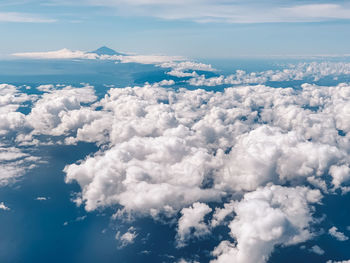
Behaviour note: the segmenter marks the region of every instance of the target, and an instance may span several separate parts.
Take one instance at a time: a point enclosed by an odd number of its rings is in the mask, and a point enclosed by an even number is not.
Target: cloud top
[[[5,185],[17,178],[40,161],[29,150],[41,145],[74,145],[80,142],[94,143],[99,149],[74,163],[67,164],[64,169],[66,183],[77,182],[81,188],[74,201],[90,212],[110,207],[116,208],[114,219],[126,215],[130,218],[147,217],[167,223],[174,223],[174,243],[178,250],[197,240],[208,238],[219,228],[226,232],[226,236],[215,239],[216,246],[211,253],[213,263],[238,262],[244,263],[267,262],[276,246],[288,246],[302,243],[316,236],[314,225],[320,222],[314,215],[315,210],[321,203],[322,198],[329,194],[344,194],[349,191],[350,151],[350,127],[349,123],[350,95],[350,85],[343,83],[333,86],[320,86],[313,84],[302,84],[299,89],[287,88],[275,88],[265,85],[239,85],[218,91],[194,90],[174,87],[175,80],[165,79],[156,83],[124,88],[110,88],[103,97],[97,97],[93,86],[86,84],[77,87],[61,85],[40,85],[32,96],[20,91],[28,87],[16,87],[12,85],[0,84],[0,133],[7,139],[0,143],[0,184]],[[290,79],[303,75],[324,75],[347,71],[349,66],[325,65],[319,70],[309,64],[284,71],[263,73]],[[210,65],[183,61],[157,61],[157,66],[169,69],[169,75],[192,74],[198,77],[196,71],[215,71]],[[115,236],[121,249],[137,241],[138,231],[132,227],[118,232]],[[347,241],[348,237],[333,226],[327,233],[340,241]],[[315,245],[307,250],[321,256],[323,250]],[[29,113],[23,114],[18,110],[25,104],[30,104]],[[248,74],[236,73],[244,79]],[[17,146],[10,146],[7,142],[15,142]],[[44,196],[36,199],[44,201]],[[75,220],[84,220],[85,216]]]

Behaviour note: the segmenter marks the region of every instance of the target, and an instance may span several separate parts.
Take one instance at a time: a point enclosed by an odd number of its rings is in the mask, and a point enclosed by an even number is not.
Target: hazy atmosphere
[[[279,0],[250,1],[234,0],[190,0],[186,1],[160,0],[45,0],[2,0],[0,4],[0,17],[2,41],[0,51],[2,55],[20,51],[46,51],[65,48],[84,50],[92,50],[99,46],[108,45],[121,51],[148,54],[162,54],[187,56],[193,58],[230,58],[239,56],[302,55],[342,55],[350,53],[348,43],[350,37],[348,33],[350,14],[350,2],[338,0],[329,1]]]

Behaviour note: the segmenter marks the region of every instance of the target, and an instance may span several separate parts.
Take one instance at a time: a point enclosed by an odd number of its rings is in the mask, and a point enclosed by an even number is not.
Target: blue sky
[[[244,56],[289,55],[336,55],[349,54],[350,4],[346,1],[311,1],[297,0],[293,1],[281,0],[258,1],[254,0],[180,0],[176,1],[166,0],[50,0],[45,1],[35,0],[2,0],[0,4],[0,32],[2,39],[0,54],[4,55],[16,52],[53,50],[63,48],[91,50],[105,44],[117,50],[147,54],[157,53],[202,58],[218,58]]]

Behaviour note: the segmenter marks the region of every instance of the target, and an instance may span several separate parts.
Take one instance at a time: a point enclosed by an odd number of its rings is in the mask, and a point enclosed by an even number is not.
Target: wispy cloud
[[[190,0],[186,1],[182,0],[177,1],[165,0],[96,0],[60,1],[52,0],[52,3],[66,5],[75,5],[98,6],[102,7],[115,8],[117,14],[125,16],[148,16],[165,19],[176,20],[188,20],[203,23],[215,22],[230,23],[271,23],[294,22],[317,22],[342,19],[350,19],[350,5],[339,1],[333,1],[329,3],[320,0],[314,1],[290,1],[287,3],[281,0],[277,1],[262,1],[222,0]]]
[[[68,49],[65,48],[60,50],[55,51],[41,52],[33,52],[15,53],[12,55],[19,57],[27,58],[40,59],[95,59],[99,56],[98,55],[93,53],[88,53],[81,51],[72,51]]]
[[[183,61],[185,58],[178,56],[154,55],[125,55],[127,56],[119,55],[99,55],[95,53],[80,51],[73,51],[66,48],[59,50],[55,51],[41,52],[31,52],[15,53],[11,55],[18,57],[30,59],[90,59],[113,60],[122,63],[130,63],[153,64],[159,64],[168,63],[176,61]],[[163,67],[171,67],[175,66],[175,64],[167,64]]]
[[[52,23],[57,21],[55,19],[47,18],[43,17],[39,15],[26,13],[12,12],[0,12],[0,22],[7,22],[26,23]]]
[[[318,22],[334,20],[346,20],[350,19],[350,4],[340,1],[334,1],[328,2],[320,0],[312,1],[290,1],[276,0],[262,1],[252,0],[248,2],[241,0],[179,0],[177,1],[169,0],[70,0],[50,0],[40,4],[40,6],[53,7],[58,5],[60,6],[95,7],[108,8],[108,14],[114,14],[120,16],[142,16],[159,18],[169,20],[186,20],[201,23],[273,23]],[[12,12],[10,13],[0,13],[0,21],[15,22],[36,22],[40,23],[53,22],[56,20],[29,14]],[[30,0],[22,2],[28,4]],[[9,1],[4,3],[8,5]]]

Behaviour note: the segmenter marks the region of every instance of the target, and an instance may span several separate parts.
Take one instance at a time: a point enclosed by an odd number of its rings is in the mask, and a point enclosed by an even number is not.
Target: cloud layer
[[[308,204],[319,202],[321,198],[321,193],[317,190],[312,190],[300,187],[294,188],[288,188],[277,186],[268,186],[264,188],[259,188],[255,191],[244,195],[243,199],[239,202],[234,203],[234,211],[237,215],[229,225],[230,233],[236,240],[236,245],[227,241],[222,241],[217,248],[213,251],[213,255],[218,258],[211,263],[227,263],[231,262],[244,263],[261,263],[266,262],[275,245],[288,245],[300,243],[310,238],[309,224],[313,221],[312,215]]]
[[[295,22],[315,22],[344,19],[350,19],[350,7],[346,2],[340,1],[334,1],[330,3],[322,1],[299,1],[295,2],[275,1],[266,1],[263,3],[260,1],[231,1],[200,0],[178,1],[132,0],[133,1],[117,0],[91,0],[68,1],[63,1],[51,0],[57,4],[62,4],[106,7],[115,9],[118,15],[131,16],[148,16],[170,20],[188,20],[200,23],[218,22],[225,23],[272,23]]]
[[[226,76],[222,75],[210,78],[206,78],[205,75],[191,74],[186,76],[192,77],[188,82],[193,86],[207,86],[230,85],[255,84],[262,84],[268,82],[279,82],[299,80],[308,80],[317,81],[325,77],[329,77],[330,76],[336,79],[340,76],[345,76],[350,74],[350,63],[342,62],[313,62],[309,63],[300,63],[295,65],[293,64],[281,70],[271,70],[259,72],[247,72],[242,70],[238,70],[233,74]],[[169,75],[175,75],[170,72]]]
[[[111,89],[107,95],[92,106],[100,110],[89,109],[90,113],[96,112],[96,118],[81,120],[75,135],[66,139],[66,144],[84,140],[106,146],[102,150],[76,164],[66,166],[67,182],[77,181],[82,189],[81,199],[87,210],[118,204],[127,212],[142,215],[150,215],[156,218],[161,214],[171,218],[180,211],[182,215],[178,224],[177,240],[179,248],[192,238],[205,236],[214,227],[227,223],[226,217],[232,213],[237,214],[229,225],[231,233],[237,244],[224,241],[212,252],[219,262],[225,262],[230,258],[236,258],[238,262],[266,262],[275,245],[289,245],[303,242],[313,236],[309,228],[313,222],[311,204],[318,203],[323,193],[346,190],[347,172],[349,165],[349,129],[346,110],[349,106],[349,86],[343,84],[333,87],[323,87],[305,84],[300,91],[289,89],[278,89],[265,86],[246,86],[227,89],[223,92],[214,92],[166,89],[156,85],[119,89]],[[227,210],[209,208],[204,202],[219,202],[223,199],[232,198],[233,202],[226,205]],[[257,223],[266,218],[266,227],[260,223],[255,227],[250,218],[257,218]],[[202,220],[208,214],[212,216],[211,224]],[[249,231],[235,232],[246,227]],[[303,185],[320,189],[311,190]],[[289,188],[274,185],[291,185]],[[333,181],[326,180],[329,174]],[[266,217],[266,211],[272,212]],[[253,244],[250,239],[257,240]],[[291,199],[296,203],[290,204]]]
[[[55,51],[39,52],[29,52],[15,53],[11,55],[18,57],[32,59],[86,59],[95,60],[95,59],[116,61],[118,63],[130,63],[151,64],[155,64],[172,63],[173,66],[175,61],[183,61],[185,58],[176,56],[154,55],[99,55],[95,53],[82,51],[79,50],[75,51],[69,49],[65,48],[60,50]]]
[[[219,226],[225,229],[231,238],[220,241],[212,252],[213,262],[266,262],[276,246],[287,246],[302,243],[314,237],[313,226],[319,222],[313,215],[323,196],[329,194],[344,194],[349,191],[350,151],[350,86],[344,83],[334,86],[301,85],[300,89],[284,88],[274,88],[264,85],[230,87],[218,92],[196,89],[171,89],[175,81],[166,79],[157,83],[125,88],[111,88],[100,100],[95,94],[95,88],[85,83],[79,87],[59,85],[43,85],[36,88],[36,95],[27,95],[22,90],[30,87],[18,87],[4,84],[0,85],[0,129],[1,135],[14,141],[17,145],[11,146],[5,141],[0,146],[0,184],[5,185],[22,174],[40,160],[29,153],[27,147],[51,144],[73,145],[82,142],[94,143],[100,147],[98,151],[73,164],[67,164],[64,169],[66,183],[77,182],[81,189],[76,202],[89,211],[111,207],[118,207],[117,215],[127,214],[137,217],[149,217],[166,222],[177,220],[174,242],[179,249],[199,239],[205,238]],[[339,74],[347,74],[348,65],[337,66],[325,64],[316,70],[317,65],[298,66],[294,70],[266,73],[270,76],[284,74],[283,80],[296,78],[302,72],[301,80],[306,76],[336,75],[332,68],[338,68]],[[171,75],[204,70],[213,71],[211,66],[197,63],[170,61],[156,64],[172,70]],[[115,235],[121,248],[134,243],[139,235],[132,226],[125,233],[119,232]],[[327,233],[341,241],[347,241],[346,235],[333,226]],[[19,109],[26,105],[31,108],[28,114],[21,113]],[[324,251],[315,245],[310,251],[320,254]]]

